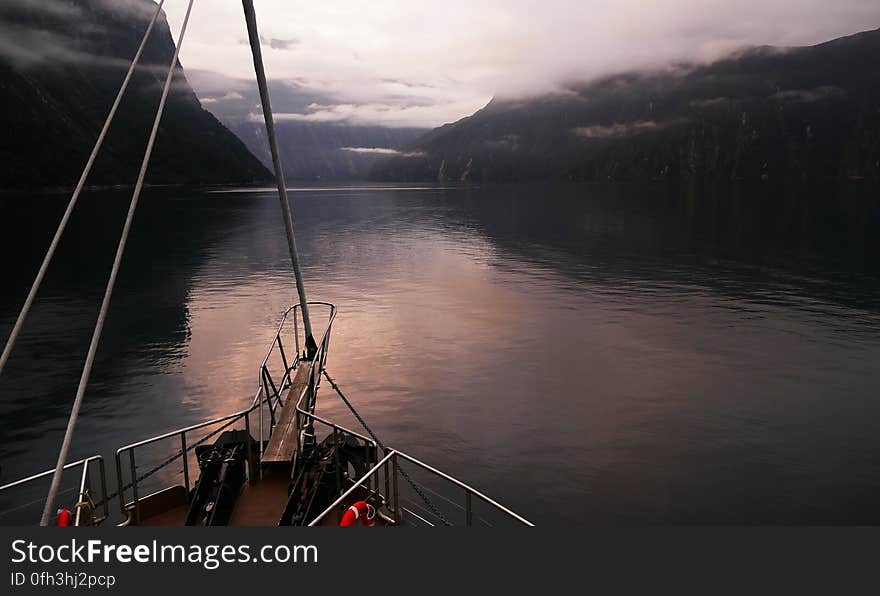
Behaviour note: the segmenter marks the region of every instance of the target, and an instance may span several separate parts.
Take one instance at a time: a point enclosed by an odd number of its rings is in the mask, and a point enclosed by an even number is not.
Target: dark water
[[[822,189],[758,188],[717,189],[613,186],[442,188],[306,188],[292,194],[309,297],[339,305],[328,367],[383,439],[473,484],[538,523],[880,523],[880,195],[875,187],[852,185]],[[143,197],[73,447],[75,458],[101,452],[108,458],[122,444],[243,407],[256,389],[256,370],[282,312],[295,298],[276,197],[270,192],[153,191]],[[127,203],[126,193],[99,193],[84,197],[0,385],[0,461],[4,481],[53,466]],[[0,242],[4,278],[0,300],[0,337],[5,339],[66,201],[65,195],[7,196],[0,197]],[[327,392],[322,412],[356,426]]]

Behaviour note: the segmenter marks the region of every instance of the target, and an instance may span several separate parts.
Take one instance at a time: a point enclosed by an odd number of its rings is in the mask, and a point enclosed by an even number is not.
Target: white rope
[[[73,433],[89,378],[106,317],[110,301],[134,215],[138,202],[167,98],[176,68],[179,54],[183,41],[194,0],[189,0],[177,43],[166,78],[162,94],[148,142],[118,247],[93,334],[64,437],[41,521],[41,526],[47,526],[52,516],[55,498],[59,487],[63,469],[68,453]]]
[[[160,0],[138,48],[90,155],[69,202],[27,297],[10,334],[0,358],[0,375],[3,370],[30,309],[67,224],[85,184],[134,71],[139,61],[165,0]]]

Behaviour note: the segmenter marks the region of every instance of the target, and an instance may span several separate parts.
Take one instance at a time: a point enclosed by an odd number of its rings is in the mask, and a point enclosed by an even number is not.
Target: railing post
[[[273,398],[270,394],[268,384],[266,378],[266,369],[264,365],[261,372],[263,388],[266,396],[266,401],[269,414],[270,418],[270,429],[275,427],[275,420],[274,411],[271,400]]]
[[[298,356],[300,355],[300,345],[298,331],[297,311],[297,307],[295,304],[293,311],[294,330],[295,342],[296,351]]]
[[[289,370],[288,361],[287,361],[281,338],[280,330],[276,338],[282,360],[286,374]]]
[[[120,455],[121,455],[119,451],[117,451],[115,459],[116,459],[117,482],[118,496],[120,507],[120,511],[124,516],[125,512],[125,505],[123,479],[122,467]]]
[[[264,364],[263,369],[264,378],[271,386],[273,391],[276,398],[277,403],[281,405],[281,397],[277,387],[272,379],[267,367]],[[266,388],[268,394],[268,385]]]
[[[466,499],[466,525],[470,528],[472,525],[472,516],[473,518],[472,509],[472,495],[470,490],[467,490],[465,495]]]
[[[253,486],[256,482],[256,475],[253,468],[254,466],[253,456],[251,442],[249,415],[248,411],[245,415],[246,445],[246,452],[248,463],[247,467],[248,471],[249,483]]]
[[[322,350],[321,361],[321,367],[324,368],[325,367],[327,355],[329,351],[329,345],[331,334],[331,329],[332,323],[328,327],[324,337]]]
[[[190,489],[190,479],[188,465],[187,449],[185,431],[180,433],[181,445],[181,450],[183,462],[183,472],[187,499],[187,503],[189,501]]]
[[[337,497],[342,494],[341,471],[339,455],[339,435],[337,427],[333,425],[334,454],[336,473],[335,475],[336,479]]]
[[[109,503],[106,479],[106,471],[103,456],[99,460],[99,467],[102,496],[102,503],[104,515],[104,519],[109,519]]]
[[[263,402],[262,397],[258,394],[258,402],[257,400],[258,407],[259,429],[259,450],[261,459],[264,452],[264,433],[263,406]]]
[[[389,488],[390,490],[390,482],[388,462],[386,462],[384,468],[384,490],[385,498],[388,499],[390,498]],[[383,453],[384,458],[385,453]]]
[[[365,469],[368,469],[372,468],[372,462],[370,456],[370,444],[366,441],[364,442],[365,456],[365,462],[366,464]],[[372,480],[372,475],[368,475],[366,478],[366,489],[371,492],[373,483]],[[378,489],[378,479],[376,482],[376,486]]]
[[[78,499],[74,521],[74,526],[79,526],[83,523],[82,508],[79,504],[87,500],[91,501],[91,488],[90,459],[83,460]],[[94,519],[94,511],[91,511],[92,515],[92,522]]]
[[[391,464],[393,469],[392,482],[393,499],[394,503],[394,510],[393,508],[395,524],[399,524],[401,520],[401,509],[399,505],[398,480],[398,474],[397,453],[392,451]]]
[[[302,434],[303,430],[302,425],[301,415],[298,409],[295,404],[294,417],[294,427],[296,431],[296,449],[295,453],[298,455],[302,453],[303,444],[302,439]]]
[[[139,525],[139,506],[137,486],[137,479],[134,449],[129,449],[132,486],[133,502],[134,506],[133,517],[136,525]]]

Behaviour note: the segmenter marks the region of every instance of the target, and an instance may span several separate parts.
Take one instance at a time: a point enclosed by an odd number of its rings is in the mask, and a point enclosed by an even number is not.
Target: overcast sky
[[[393,125],[434,126],[466,116],[485,104],[494,95],[541,93],[569,79],[586,79],[621,69],[659,66],[677,60],[709,60],[744,45],[805,45],[880,26],[880,0],[446,0],[439,2],[412,0],[257,0],[257,16],[264,42],[264,55],[269,79],[288,79],[334,101],[313,105],[303,114],[289,114],[289,118],[381,122]],[[236,78],[253,78],[240,0],[197,1],[181,57],[185,68],[215,71]],[[176,36],[183,14],[186,0],[166,0],[166,11]]]

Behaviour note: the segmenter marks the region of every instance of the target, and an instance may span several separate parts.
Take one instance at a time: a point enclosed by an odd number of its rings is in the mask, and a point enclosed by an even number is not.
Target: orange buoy
[[[375,526],[376,508],[365,501],[358,501],[349,507],[340,521],[339,526],[354,526],[359,518],[364,526]]]
[[[71,526],[71,511],[65,508],[60,508],[57,513],[57,519],[56,526]]]

